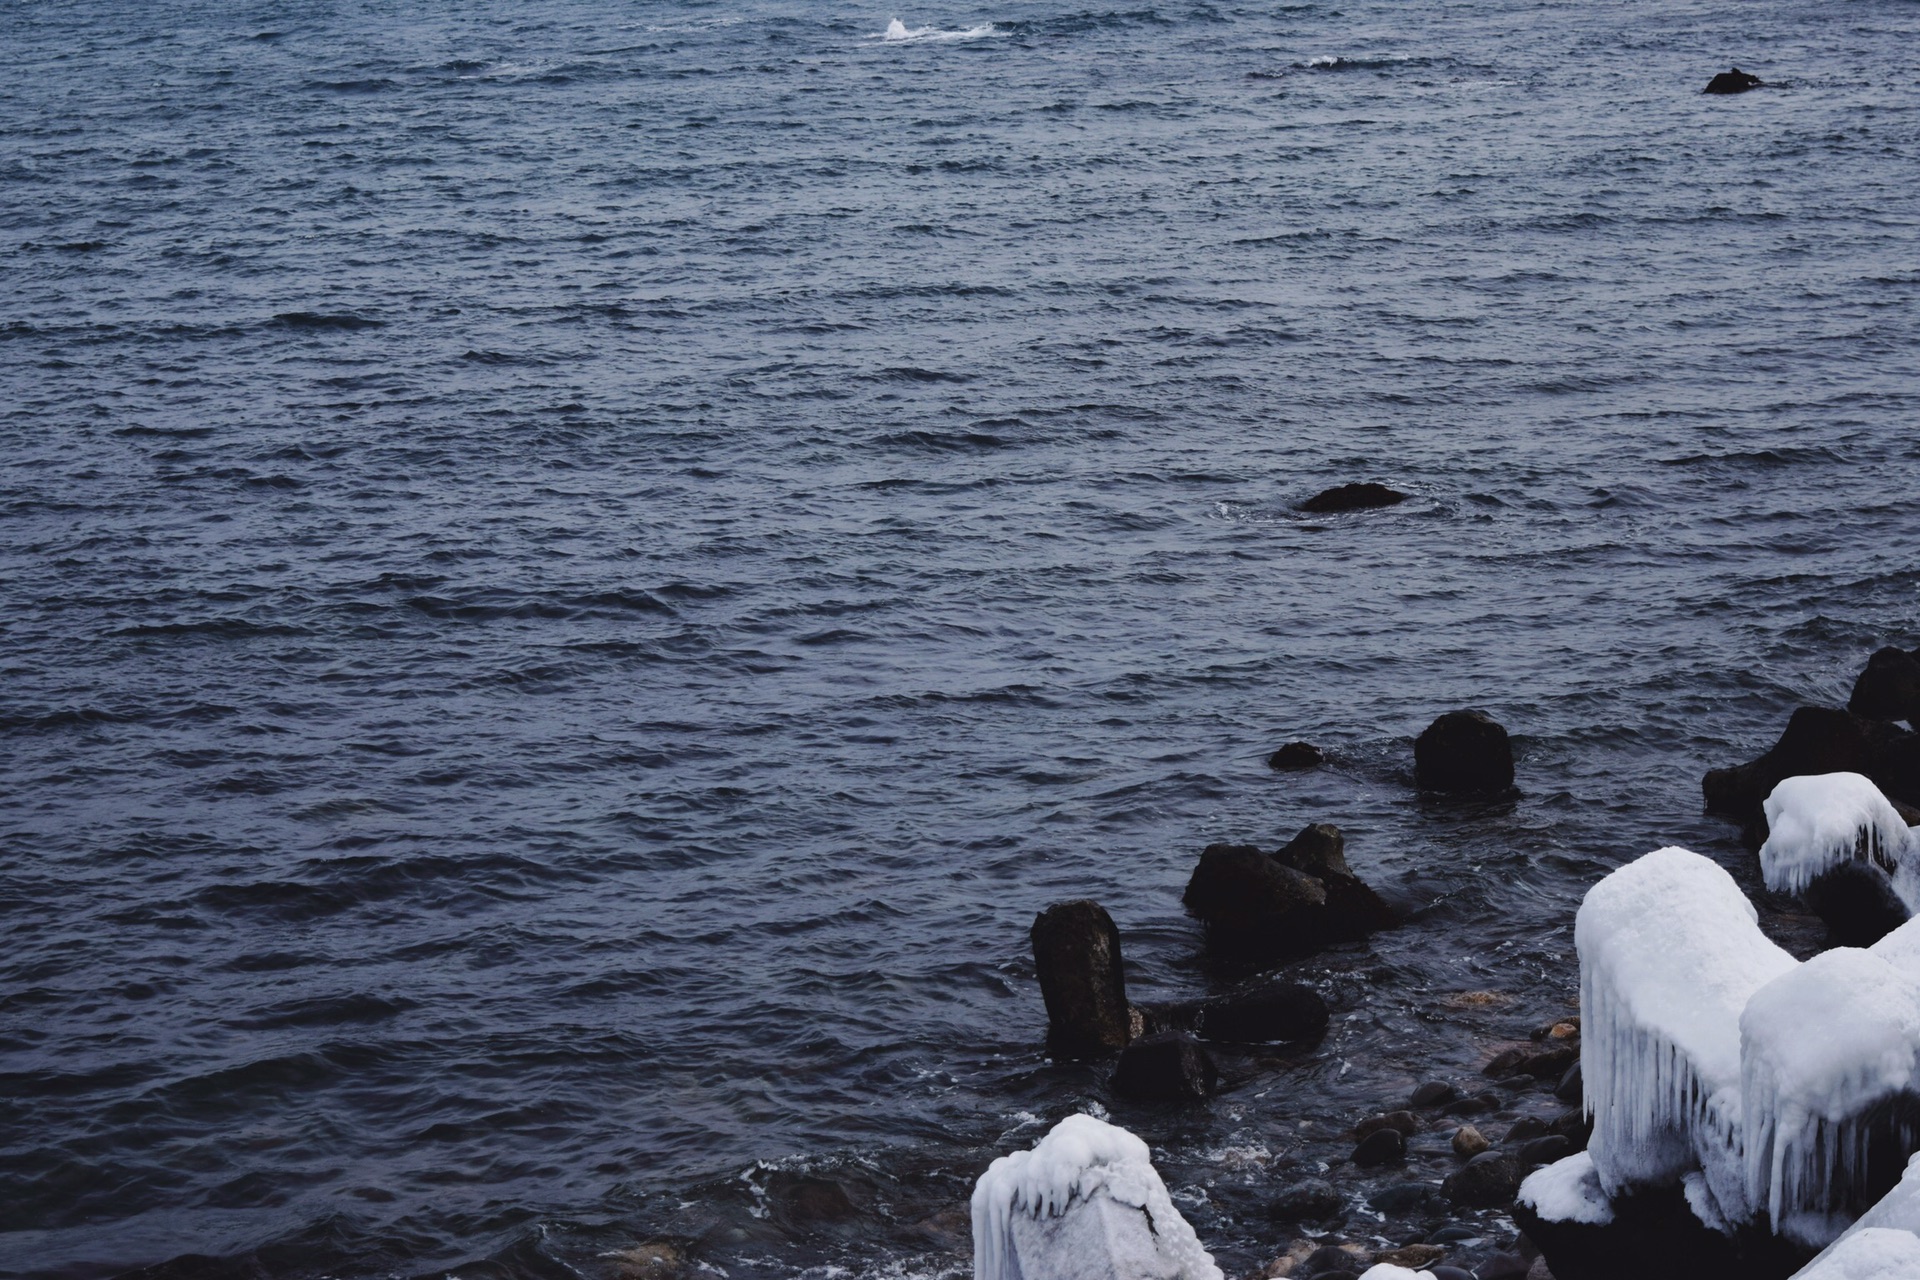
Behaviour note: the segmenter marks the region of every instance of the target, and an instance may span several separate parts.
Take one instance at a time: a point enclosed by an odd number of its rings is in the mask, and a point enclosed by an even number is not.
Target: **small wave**
[[[899,18],[893,18],[884,32],[871,34],[866,38],[891,43],[916,42],[949,42],[1008,36],[1011,32],[998,29],[991,21],[961,30],[943,30],[931,27],[909,29]]]
[[[1334,55],[1322,55],[1311,58],[1304,65],[1308,70],[1327,71],[1382,70],[1411,66],[1429,65],[1430,59],[1411,55],[1397,55],[1350,57]]]

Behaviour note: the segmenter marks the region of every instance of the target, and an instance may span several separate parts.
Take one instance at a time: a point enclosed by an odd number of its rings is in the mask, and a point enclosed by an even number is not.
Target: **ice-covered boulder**
[[[1874,1228],[1850,1235],[1795,1274],[1794,1280],[1913,1280],[1920,1275],[1920,1238],[1907,1231],[1883,1228]]]
[[[1360,1276],[1360,1280],[1435,1280],[1434,1273],[1426,1270],[1416,1271],[1390,1263],[1381,1263],[1373,1266]]]
[[[1770,832],[1759,853],[1763,877],[1769,889],[1797,894],[1805,892],[1820,876],[1844,864],[1862,860],[1877,865],[1892,875],[1894,887],[1911,910],[1920,903],[1920,869],[1915,865],[1920,849],[1908,825],[1875,783],[1856,771],[1788,777],[1777,784],[1762,805]]]
[[[1920,1140],[1920,981],[1882,956],[1866,950],[1839,947],[1816,956],[1755,992],[1741,1017],[1745,1143],[1749,1193],[1765,1208],[1777,1232],[1808,1246],[1825,1246],[1888,1190]]]
[[[1518,1201],[1544,1220],[1604,1226],[1614,1220],[1613,1208],[1599,1182],[1590,1152],[1580,1152],[1535,1171],[1521,1184]]]
[[[1000,1157],[981,1175],[971,1198],[975,1280],[1222,1280],[1222,1274],[1187,1223],[1173,1207],[1144,1142],[1130,1132],[1085,1114],[1062,1119],[1033,1149]]]
[[[1755,910],[1725,871],[1710,859],[1672,846],[1648,854],[1606,876],[1589,891],[1576,917],[1583,1014],[1581,1063],[1586,1107],[1595,1124],[1589,1148],[1599,1184],[1610,1198],[1632,1187],[1677,1184],[1688,1172],[1701,1171],[1721,1217],[1737,1221],[1748,1217],[1740,1135],[1741,1015],[1754,991],[1797,965],[1793,958],[1760,934]]]

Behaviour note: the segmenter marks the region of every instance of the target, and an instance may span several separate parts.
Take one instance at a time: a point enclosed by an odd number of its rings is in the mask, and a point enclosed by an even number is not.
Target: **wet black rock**
[[[1506,730],[1482,711],[1462,710],[1441,714],[1415,741],[1415,771],[1417,784],[1423,789],[1453,793],[1498,793],[1512,788],[1514,777],[1512,750]]]
[[[1176,1102],[1201,1100],[1211,1095],[1218,1086],[1218,1068],[1206,1050],[1192,1036],[1176,1031],[1143,1036],[1123,1049],[1110,1082],[1116,1093],[1140,1101]]]
[[[1344,1195],[1324,1180],[1310,1179],[1283,1188],[1270,1206],[1270,1214],[1277,1221],[1295,1223],[1323,1223],[1346,1217],[1346,1200]]]
[[[1854,714],[1873,720],[1913,722],[1920,713],[1920,659],[1913,654],[1894,647],[1886,647],[1875,652],[1856,681],[1846,708]]]
[[[1518,1254],[1504,1252],[1495,1255],[1479,1266],[1474,1273],[1475,1280],[1525,1280],[1531,1268],[1530,1260]]]
[[[1062,1057],[1100,1056],[1122,1048],[1128,1043],[1131,1023],[1124,983],[1119,933],[1106,909],[1087,899],[1054,905],[1036,916],[1030,933],[1040,985],[1049,1020],[1049,1050]]]
[[[1329,1277],[1343,1273],[1353,1275],[1353,1269],[1358,1261],[1353,1253],[1334,1245],[1325,1245],[1315,1250],[1296,1265],[1291,1274],[1302,1277]]]
[[[1482,1237],[1486,1234],[1486,1229],[1462,1223],[1448,1223],[1430,1232],[1426,1238],[1426,1242],[1439,1245],[1457,1243]]]
[[[1307,742],[1289,742],[1271,753],[1267,760],[1268,767],[1277,770],[1298,770],[1316,767],[1325,762],[1325,756],[1321,749]]]
[[[1592,1120],[1585,1112],[1582,1106],[1576,1105],[1560,1113],[1549,1122],[1549,1132],[1566,1137],[1571,1145],[1571,1151],[1577,1152],[1585,1149],[1591,1136],[1593,1125]]]
[[[1763,83],[1759,77],[1735,67],[1729,71],[1716,74],[1702,92],[1709,94],[1735,94],[1744,92],[1759,86]]]
[[[1193,1028],[1204,1039],[1234,1043],[1264,1043],[1307,1039],[1323,1033],[1331,1016],[1324,999],[1309,986],[1278,980],[1267,980],[1199,1004]]]
[[[1448,1176],[1442,1183],[1442,1194],[1456,1205],[1472,1208],[1503,1208],[1511,1204],[1527,1171],[1510,1152],[1490,1151],[1475,1157],[1464,1166]]]
[[[1920,735],[1884,721],[1872,720],[1841,709],[1804,706],[1795,710],[1779,740],[1765,754],[1746,764],[1713,770],[1704,775],[1702,787],[1707,809],[1743,825],[1746,842],[1756,849],[1767,835],[1762,803],[1780,781],[1791,776],[1848,771],[1867,775],[1891,800],[1920,806]]]
[[[1456,1116],[1478,1115],[1500,1110],[1505,1104],[1505,1100],[1497,1093],[1490,1091],[1483,1091],[1466,1097],[1456,1099],[1445,1107],[1445,1114]]]
[[[1577,1104],[1583,1100],[1583,1076],[1580,1062],[1576,1060],[1563,1075],[1555,1090],[1555,1096],[1558,1100]]]
[[[1550,1133],[1550,1126],[1546,1120],[1536,1116],[1523,1116],[1511,1125],[1502,1140],[1503,1145],[1512,1147]]]
[[[1267,963],[1312,952],[1330,943],[1357,940],[1397,922],[1389,907],[1348,869],[1339,828],[1317,823],[1302,832],[1284,848],[1271,856],[1250,845],[1216,844],[1205,849],[1183,895],[1184,905],[1205,924],[1208,946],[1217,953],[1233,960]]]
[[[1404,1161],[1406,1154],[1406,1141],[1404,1135],[1394,1128],[1382,1128],[1370,1134],[1359,1142],[1352,1155],[1353,1162],[1360,1167],[1375,1167]]]
[[[1453,1101],[1459,1096],[1458,1091],[1451,1083],[1436,1080],[1421,1083],[1413,1092],[1409,1101],[1410,1108],[1421,1109],[1440,1106]]]
[[[1763,1231],[1727,1236],[1704,1225],[1691,1211],[1679,1186],[1616,1197],[1612,1202],[1613,1222],[1602,1225],[1544,1220],[1522,1203],[1512,1207],[1513,1221],[1539,1249],[1556,1280],[1701,1280],[1705,1277],[1739,1277],[1743,1280],[1783,1280],[1804,1264],[1810,1254]]]
[[[1368,1197],[1367,1204],[1376,1211],[1391,1216],[1407,1216],[1424,1211],[1439,1197],[1438,1187],[1427,1182],[1402,1182],[1379,1190]]]
[[[1547,1134],[1522,1144],[1514,1154],[1522,1166],[1529,1169],[1535,1166],[1553,1163],[1574,1153],[1571,1142],[1567,1137],[1556,1134]]]
[[[1357,1138],[1363,1139],[1382,1129],[1393,1129],[1405,1137],[1411,1137],[1420,1130],[1420,1122],[1411,1112],[1402,1110],[1371,1117],[1357,1124],[1354,1131]]]
[[[1299,504],[1298,510],[1319,514],[1335,513],[1395,505],[1407,499],[1409,495],[1377,483],[1365,482],[1345,484],[1325,490]]]
[[[1515,1046],[1499,1053],[1482,1070],[1489,1078],[1502,1079],[1523,1075],[1539,1078],[1559,1078],[1578,1060],[1579,1050],[1577,1042],[1562,1041]]]
[[[1801,894],[1804,903],[1827,925],[1832,946],[1868,947],[1907,921],[1910,911],[1894,889],[1886,870],[1868,861],[1845,862],[1818,877]]]

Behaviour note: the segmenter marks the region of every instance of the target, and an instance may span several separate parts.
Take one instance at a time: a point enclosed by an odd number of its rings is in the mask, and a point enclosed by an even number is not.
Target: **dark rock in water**
[[[1137,1039],[1122,1051],[1110,1082],[1115,1092],[1135,1100],[1171,1102],[1201,1100],[1213,1094],[1219,1079],[1218,1067],[1204,1048],[1190,1036],[1180,1032],[1162,1032]]]
[[[1384,507],[1397,504],[1407,499],[1408,495],[1377,483],[1365,482],[1341,485],[1321,492],[1299,504],[1298,509],[1306,512],[1323,514]]]
[[[1319,823],[1303,832],[1279,854],[1269,855],[1250,845],[1215,844],[1205,849],[1182,897],[1186,907],[1206,926],[1208,946],[1223,956],[1241,961],[1269,962],[1309,953],[1332,942],[1356,940],[1397,922],[1391,910],[1370,888],[1347,872],[1338,828]],[[1290,865],[1288,858],[1322,870],[1325,876]]]
[[[1745,92],[1763,83],[1759,77],[1735,67],[1729,71],[1716,74],[1702,92],[1709,94],[1733,94]]]
[[[1486,1229],[1459,1223],[1449,1223],[1431,1232],[1426,1238],[1426,1242],[1441,1245],[1477,1239],[1487,1234]]]
[[[1404,1161],[1406,1154],[1406,1138],[1395,1128],[1382,1128],[1372,1133],[1360,1142],[1353,1152],[1352,1158],[1355,1164],[1362,1167],[1372,1167]]]
[[[1586,1115],[1583,1106],[1576,1105],[1557,1115],[1549,1124],[1549,1132],[1563,1136],[1569,1140],[1572,1153],[1586,1149],[1593,1127],[1592,1119]]]
[[[1742,1280],[1783,1280],[1807,1262],[1812,1250],[1802,1250],[1764,1231],[1745,1231],[1730,1237],[1703,1225],[1691,1211],[1679,1186],[1619,1196],[1612,1201],[1613,1222],[1603,1225],[1545,1220],[1523,1203],[1512,1206],[1513,1221],[1540,1250],[1555,1280],[1703,1280],[1708,1277],[1738,1277]]]
[[[1555,1096],[1558,1100],[1577,1104],[1583,1100],[1583,1078],[1580,1062],[1576,1060],[1562,1077],[1555,1090]]]
[[[1557,1078],[1578,1060],[1579,1050],[1576,1043],[1551,1042],[1516,1046],[1498,1053],[1483,1069],[1483,1075],[1497,1079],[1526,1075],[1538,1078]]]
[[[1429,1273],[1437,1280],[1477,1280],[1473,1273],[1458,1267],[1443,1264],[1429,1268]]]
[[[1130,1036],[1130,1016],[1126,997],[1118,931],[1106,909],[1087,899],[1054,905],[1037,916],[1030,932],[1036,966],[1049,1021],[1049,1051],[1064,1057],[1099,1056],[1125,1047]]]
[[[1297,983],[1271,980],[1202,1003],[1198,1008],[1193,1030],[1205,1039],[1237,1043],[1262,1043],[1307,1039],[1325,1031],[1330,1015],[1324,999],[1311,988]]]
[[[1511,1147],[1544,1135],[1550,1132],[1549,1122],[1535,1116],[1524,1116],[1512,1124],[1502,1140],[1503,1144]]]
[[[1438,1197],[1438,1188],[1428,1182],[1403,1182],[1381,1189],[1367,1199],[1368,1206],[1381,1213],[1391,1216],[1412,1214],[1426,1210]]]
[[[1801,895],[1807,906],[1826,923],[1833,946],[1867,947],[1909,920],[1909,909],[1893,888],[1887,873],[1880,867],[1864,860],[1840,864],[1812,881]]]
[[[1891,721],[1914,721],[1920,714],[1920,661],[1915,655],[1894,647],[1886,647],[1875,652],[1856,681],[1847,705],[1848,711],[1868,719]]]
[[[1321,749],[1305,742],[1296,741],[1284,745],[1272,753],[1267,759],[1268,767],[1277,770],[1294,770],[1313,768],[1325,762],[1325,756]]]
[[[1459,1096],[1456,1088],[1450,1083],[1442,1081],[1427,1081],[1416,1087],[1411,1096],[1409,1106],[1415,1109],[1421,1109],[1439,1106],[1454,1100]]]
[[[1500,1253],[1480,1265],[1474,1274],[1477,1280],[1525,1280],[1532,1266],[1529,1260],[1515,1253]]]
[[[1553,1163],[1574,1153],[1571,1143],[1567,1137],[1555,1134],[1548,1134],[1524,1143],[1515,1153],[1519,1162],[1524,1168]]]
[[[1448,1115],[1462,1116],[1482,1114],[1500,1110],[1506,1102],[1499,1094],[1492,1091],[1483,1091],[1476,1094],[1458,1099],[1446,1106],[1445,1111]]]
[[[1482,711],[1461,710],[1441,714],[1415,741],[1415,770],[1417,784],[1423,789],[1454,793],[1485,793],[1506,791],[1513,786],[1514,772],[1511,746],[1506,730]]]
[[[1346,1216],[1346,1198],[1330,1184],[1320,1179],[1310,1179],[1284,1188],[1270,1205],[1270,1215],[1279,1222],[1322,1223]]]
[[[1325,1245],[1313,1251],[1294,1268],[1292,1275],[1303,1277],[1331,1277],[1343,1273],[1351,1275],[1357,1260],[1354,1254],[1335,1245]]]
[[[1344,835],[1334,824],[1318,823],[1309,825],[1271,856],[1286,866],[1324,880],[1330,877],[1352,878],[1353,873],[1344,856]]]
[[[770,1176],[766,1190],[775,1218],[789,1226],[805,1227],[816,1224],[842,1222],[853,1217],[860,1211],[847,1185],[830,1178],[787,1171],[776,1171]]]
[[[1703,778],[1702,787],[1707,809],[1741,823],[1753,848],[1766,838],[1763,800],[1781,780],[1792,776],[1848,771],[1865,774],[1892,800],[1920,806],[1920,736],[1884,721],[1871,720],[1845,710],[1802,706],[1794,711],[1779,741],[1763,755],[1748,764],[1710,771]]]
[[[1464,1166],[1448,1176],[1442,1183],[1442,1194],[1455,1204],[1472,1208],[1504,1208],[1512,1202],[1527,1171],[1510,1152],[1490,1151],[1475,1157]]]
[[[1419,1120],[1409,1111],[1397,1111],[1368,1118],[1356,1125],[1354,1131],[1357,1138],[1363,1139],[1383,1129],[1392,1129],[1405,1136],[1412,1136],[1420,1130]]]

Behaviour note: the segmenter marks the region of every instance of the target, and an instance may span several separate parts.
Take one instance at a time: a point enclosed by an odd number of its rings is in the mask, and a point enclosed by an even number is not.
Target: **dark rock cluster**
[[[1267,964],[1311,953],[1333,943],[1358,940],[1395,923],[1395,915],[1375,891],[1354,876],[1344,857],[1344,839],[1337,826],[1313,823],[1282,848],[1267,854],[1254,845],[1217,844],[1206,847],[1182,897],[1185,907],[1204,924],[1208,948],[1233,963]]]

